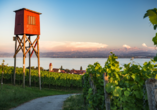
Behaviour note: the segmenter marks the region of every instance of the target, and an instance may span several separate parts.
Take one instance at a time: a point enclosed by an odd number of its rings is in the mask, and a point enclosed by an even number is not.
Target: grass
[[[84,105],[83,96],[81,95],[74,95],[68,98],[64,101],[63,110],[87,110],[87,109]]]
[[[7,84],[3,84],[3,88],[1,89],[0,87],[0,110],[10,110],[8,109],[13,108],[23,103],[39,97],[55,95],[68,94],[76,93],[80,93],[82,91],[80,90],[63,90],[59,89],[61,90],[55,89],[45,89],[45,88],[41,90],[40,91],[38,87],[28,87],[22,88],[22,86],[17,85],[15,86]]]

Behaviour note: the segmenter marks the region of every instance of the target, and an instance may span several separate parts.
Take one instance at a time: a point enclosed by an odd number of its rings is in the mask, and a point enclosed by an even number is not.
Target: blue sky
[[[89,50],[101,48],[125,48],[123,47],[131,48],[135,47],[140,48],[151,48],[155,47],[152,41],[152,37],[154,37],[156,32],[153,27],[150,23],[148,18],[144,19],[143,20],[143,16],[148,9],[157,8],[157,0],[0,0],[0,51],[9,52],[14,52],[14,43],[13,41],[15,20],[15,12],[12,11],[22,8],[27,8],[39,12],[41,12],[40,19],[41,26],[40,45],[41,52],[48,51],[58,51]]]

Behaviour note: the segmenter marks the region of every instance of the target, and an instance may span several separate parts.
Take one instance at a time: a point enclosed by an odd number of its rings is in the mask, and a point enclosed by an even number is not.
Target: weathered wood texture
[[[88,75],[90,76],[89,79],[90,86],[92,87],[93,95],[96,93],[96,86],[94,85],[94,81],[92,79],[92,74]],[[96,110],[99,110],[97,107]]]
[[[97,93],[96,92],[96,86],[94,85],[94,81],[92,79],[92,74],[90,74],[89,81],[91,88],[92,86],[93,94]]]
[[[41,91],[41,82],[40,67],[40,61],[39,46],[39,35],[37,35],[37,37],[33,42],[32,44],[31,41],[31,36],[29,36],[29,38],[28,38],[25,33],[20,40],[20,38],[17,34],[16,37],[17,38],[13,38],[16,43],[15,42],[15,47],[14,62],[14,71],[16,71],[16,56],[19,51],[22,50],[23,54],[23,86],[25,89],[25,61],[26,55],[29,51],[29,85],[31,88],[31,56],[33,51],[35,51],[35,53],[38,59],[38,69],[39,83],[39,87]],[[28,40],[29,46],[26,47],[26,44]],[[19,43],[18,48],[17,47],[17,42]],[[37,44],[37,51],[35,48]],[[15,75],[14,73],[14,80],[16,76]],[[32,47],[32,51],[31,49]]]
[[[85,76],[83,74],[82,83],[82,88],[84,86],[85,82]],[[84,101],[84,105],[86,106],[86,99],[87,98],[83,97]]]
[[[25,51],[25,37],[26,35],[24,33],[23,38],[23,88],[25,88],[25,55],[24,57]]]
[[[32,45],[31,41],[27,38],[27,37],[26,35],[27,42],[28,40],[30,45],[31,44]],[[33,45],[32,47],[35,52],[36,54],[37,52],[37,51]],[[29,46],[29,48],[30,48],[30,47]],[[28,51],[28,50],[27,49],[27,51]]]
[[[13,37],[13,41],[17,40],[16,39],[16,37]]]
[[[84,76],[83,74],[82,81],[82,88],[84,84]]]
[[[32,46],[33,48],[33,44],[34,45],[37,40],[38,42],[38,36],[34,41],[33,43],[30,42],[31,44],[30,48],[25,52],[24,56],[26,56],[26,55],[29,51],[31,48]],[[35,49],[34,47],[33,49]]]
[[[22,44],[23,36],[20,40],[20,38],[17,34],[16,36],[16,40],[17,40],[19,44],[15,52],[14,56],[14,58],[21,49],[23,53],[23,47],[22,49],[23,43]]]
[[[29,87],[31,87],[31,60],[30,56],[31,54],[31,50],[29,50]],[[29,36],[29,40],[31,41],[31,36]],[[29,42],[29,47],[30,49],[30,45],[31,45]]]
[[[3,87],[3,74],[4,72],[2,70],[1,79],[1,90]]]
[[[39,88],[41,91],[41,81],[40,68],[40,60],[39,47],[39,35],[37,35],[37,47],[38,53],[37,51],[38,55],[38,70],[39,82]]]
[[[14,85],[15,85],[16,75],[16,56],[15,54],[14,61],[14,76],[13,81],[14,79],[13,84]],[[14,37],[15,45],[15,52],[16,54],[17,44],[17,34],[15,38]]]
[[[145,82],[147,92],[148,100],[149,110],[157,110],[157,80],[152,78],[151,79],[147,79]]]
[[[16,35],[20,35],[24,34],[29,35],[40,35],[40,14],[42,14],[35,11],[30,10],[25,8],[24,8],[14,11],[16,13],[15,18],[15,26],[14,30],[15,28],[14,33]]]
[[[103,77],[104,81],[104,94],[105,102],[106,110],[110,110],[110,99],[109,95],[106,91],[105,87],[108,82],[108,78],[107,73],[104,73]]]

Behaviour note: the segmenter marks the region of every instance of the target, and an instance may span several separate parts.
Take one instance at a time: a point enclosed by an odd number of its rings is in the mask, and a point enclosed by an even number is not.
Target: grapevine
[[[62,73],[58,73],[45,71],[41,71],[41,78],[42,84],[46,84],[46,85],[50,84],[55,86],[66,87],[72,87],[81,88],[82,86],[82,82],[81,77],[83,76],[79,75],[71,74]],[[3,78],[7,80],[10,80],[13,73],[14,69],[13,67],[5,67]],[[23,77],[23,69],[21,68],[16,68],[16,81],[22,82],[23,78],[22,75]],[[36,70],[31,70],[31,78],[32,82],[36,82],[37,83],[39,79],[38,76],[38,71]],[[27,83],[29,80],[29,69],[26,69],[25,80]],[[2,71],[2,66],[0,66],[0,74]],[[1,79],[1,74],[0,77]]]
[[[86,96],[87,101],[88,99],[88,109],[90,110],[94,110],[97,108],[101,110],[105,109],[104,100],[104,90],[103,82],[103,78],[102,76],[104,72],[106,72],[108,76],[108,82],[105,87],[105,88],[107,92],[110,96],[111,102],[111,110],[121,110],[119,109],[128,110],[133,110],[131,109],[138,110],[142,110],[143,108],[143,86],[148,78],[156,78],[157,80],[157,70],[155,67],[155,62],[152,58],[150,62],[145,62],[142,66],[130,63],[126,64],[124,64],[124,68],[123,71],[121,67],[119,67],[119,62],[115,59],[119,58],[114,54],[111,52],[112,56],[110,54],[103,69],[98,62],[94,63],[94,65],[89,65],[85,74],[85,79],[87,82],[83,87],[84,92],[83,90],[84,97]],[[88,84],[89,80],[90,74],[92,74],[92,78],[97,89],[96,94],[93,94],[93,91],[89,83]],[[148,102],[147,93],[145,98],[146,102],[146,107],[145,105],[146,110],[148,110]]]

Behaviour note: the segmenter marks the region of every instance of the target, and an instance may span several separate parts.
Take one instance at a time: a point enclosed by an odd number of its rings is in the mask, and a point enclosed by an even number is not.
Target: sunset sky
[[[40,16],[41,35],[40,36],[40,52],[65,51],[75,51],[104,49],[117,48],[137,48],[154,49],[155,46],[153,44],[152,39],[157,31],[153,30],[153,27],[150,22],[148,18],[142,19],[147,10],[150,9],[157,8],[157,0],[0,0],[0,52],[14,52],[14,40],[13,42],[15,19],[15,10],[22,8],[26,8],[42,13]]]

